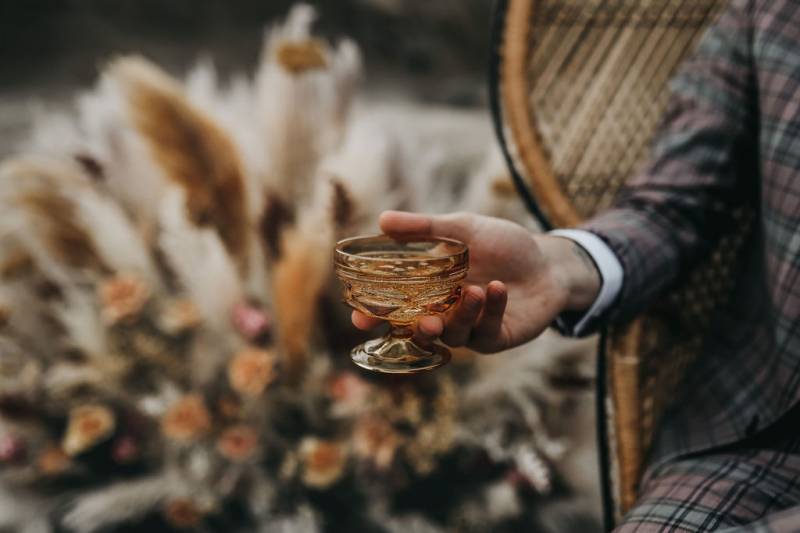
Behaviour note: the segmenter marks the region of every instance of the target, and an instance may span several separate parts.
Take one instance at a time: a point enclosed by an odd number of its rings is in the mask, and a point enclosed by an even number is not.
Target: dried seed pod
[[[101,405],[84,405],[72,409],[69,414],[67,428],[62,443],[62,449],[68,456],[75,456],[91,448],[111,435],[115,431],[116,423],[114,414],[108,407]]]

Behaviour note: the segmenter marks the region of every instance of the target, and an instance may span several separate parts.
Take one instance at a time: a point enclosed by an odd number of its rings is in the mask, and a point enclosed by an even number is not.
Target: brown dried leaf
[[[69,414],[67,429],[62,444],[63,451],[70,456],[75,456],[89,449],[111,435],[116,428],[116,420],[114,414],[108,407],[101,405],[84,405],[72,409]]]

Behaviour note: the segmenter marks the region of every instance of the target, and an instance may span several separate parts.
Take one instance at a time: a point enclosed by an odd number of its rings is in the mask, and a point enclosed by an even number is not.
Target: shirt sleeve
[[[549,235],[570,239],[583,248],[595,263],[601,278],[601,286],[598,296],[589,309],[581,315],[567,314],[562,315],[557,318],[557,328],[565,335],[578,337],[593,333],[605,314],[616,300],[620,293],[623,285],[624,272],[620,261],[608,245],[600,238],[589,231],[574,229],[563,229],[549,232]]]

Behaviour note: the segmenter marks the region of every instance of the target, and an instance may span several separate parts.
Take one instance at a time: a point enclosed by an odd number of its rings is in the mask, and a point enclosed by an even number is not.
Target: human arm
[[[590,308],[600,290],[601,280],[592,260],[584,250],[572,240],[560,237],[532,233],[516,224],[500,219],[462,213],[434,216],[390,211],[382,214],[379,221],[382,231],[392,236],[431,235],[455,238],[466,243],[470,249],[470,268],[461,304],[444,317],[432,316],[422,318],[418,326],[419,335],[433,338],[441,336],[444,343],[453,346],[466,345],[480,352],[496,352],[519,345],[536,337],[563,311],[580,311]],[[354,311],[352,320],[357,327],[368,329],[380,322]]]

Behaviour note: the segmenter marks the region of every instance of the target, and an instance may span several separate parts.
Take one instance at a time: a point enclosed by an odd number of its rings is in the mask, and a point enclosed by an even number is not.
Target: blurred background
[[[295,2],[284,0],[0,0],[0,159],[40,151],[67,161],[55,174],[71,175],[76,160],[90,179],[88,201],[69,180],[54,179],[67,197],[89,206],[96,193],[120,204],[144,235],[145,251],[189,278],[208,257],[189,244],[165,260],[150,212],[162,196],[139,190],[162,179],[143,147],[151,141],[123,111],[117,90],[105,86],[90,93],[110,60],[126,54],[142,55],[186,84],[188,99],[231,136],[250,175],[257,231],[271,230],[285,246],[284,255],[261,252],[241,281],[250,299],[233,307],[249,320],[277,330],[248,340],[275,358],[285,357],[295,334],[307,363],[302,388],[276,380],[257,415],[244,420],[266,442],[256,470],[220,460],[219,446],[199,444],[189,452],[175,444],[160,416],[168,419],[185,380],[160,359],[155,368],[175,382],[151,398],[126,382],[122,397],[88,415],[119,419],[114,429],[84,443],[78,452],[65,454],[58,439],[73,430],[74,406],[84,401],[80,370],[57,368],[45,339],[40,372],[47,386],[19,385],[14,369],[6,381],[0,364],[0,415],[5,391],[48,404],[49,412],[34,414],[37,432],[0,420],[0,466],[14,466],[0,485],[0,526],[16,531],[172,531],[176,530],[289,532],[354,531],[437,533],[447,531],[540,531],[550,533],[599,531],[600,519],[594,419],[594,340],[568,341],[549,333],[533,343],[491,358],[462,352],[446,370],[415,382],[390,381],[355,373],[345,353],[363,336],[352,330],[329,266],[329,249],[338,237],[375,231],[379,210],[400,207],[426,212],[467,211],[510,219],[534,231],[539,228],[516,195],[490,125],[486,79],[492,10],[491,0],[322,0],[311,3],[318,13],[313,33],[334,43],[351,37],[360,49],[364,67],[354,96],[337,85],[337,73],[286,74],[264,50],[265,31],[282,23]],[[19,229],[0,216],[0,319],[5,302],[15,308],[33,282],[31,309],[40,298],[43,313],[49,313],[57,298],[43,297],[41,278],[16,280],[20,259],[13,233]],[[352,101],[349,123],[320,121],[317,132],[314,113],[330,102],[306,106],[292,94],[310,88]],[[192,344],[168,331],[157,333],[189,353],[241,348],[241,331],[212,332],[209,343],[201,324],[194,333],[208,342]],[[330,168],[341,181],[337,206],[354,213],[330,226],[324,201]],[[270,164],[298,150],[303,157],[318,157],[311,171],[287,156],[288,175],[271,176]],[[218,382],[193,384],[208,400],[227,388],[228,367],[215,373]],[[296,148],[330,133],[344,137],[317,155]],[[255,112],[271,87],[292,105],[267,104],[277,119]],[[90,300],[103,291],[67,269]],[[93,211],[87,234],[102,233],[104,210]],[[195,280],[198,294],[217,291],[211,278]],[[144,311],[134,324],[150,336],[154,327]],[[365,413],[353,408],[353,399],[378,398]],[[127,431],[128,411],[151,421]],[[317,290],[282,296],[281,287],[315,286]],[[0,320],[0,348],[14,346],[16,331],[5,337]],[[87,361],[70,350],[63,359],[80,367]],[[311,326],[288,333],[289,316]],[[214,64],[217,80],[204,68],[193,70],[197,63]],[[3,199],[18,193],[12,185],[0,191]],[[126,236],[109,240],[127,248]],[[178,226],[192,245],[192,231]],[[244,91],[227,90],[234,79]],[[105,323],[110,339],[120,333]],[[292,188],[305,178],[308,190]],[[323,255],[303,255],[317,246]],[[107,402],[103,392],[89,397]],[[226,425],[214,419],[214,432]]]
[[[96,79],[99,68],[116,55],[134,52],[149,56],[174,73],[183,73],[199,58],[212,58],[223,75],[235,72],[251,72],[257,63],[266,27],[278,17],[284,16],[293,2],[286,0],[198,0],[178,0],[166,2],[155,0],[35,0],[23,1],[5,0],[0,3],[0,154],[8,154],[29,123],[33,107],[42,102],[66,102],[78,87],[87,87]],[[310,3],[319,9],[317,32],[328,37],[350,35],[360,46],[366,62],[366,81],[362,87],[368,93],[471,108],[485,105],[491,0],[440,0],[432,3],[421,0],[323,0]]]

